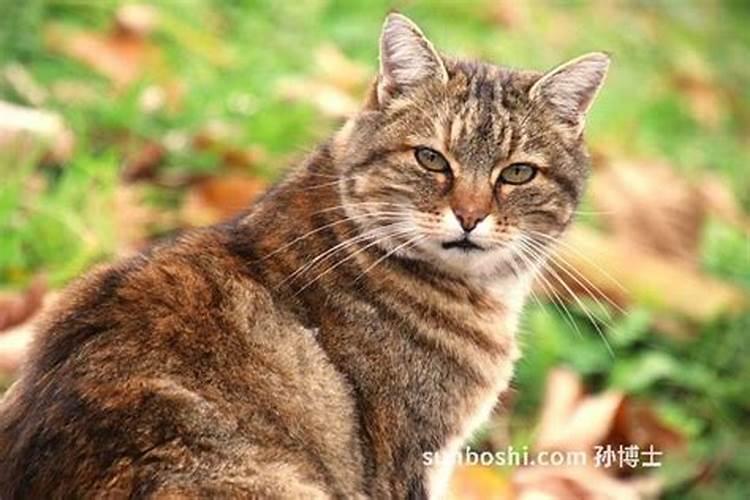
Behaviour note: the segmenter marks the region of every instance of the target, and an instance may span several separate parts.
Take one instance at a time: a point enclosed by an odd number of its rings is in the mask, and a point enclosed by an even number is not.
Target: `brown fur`
[[[408,19],[392,14],[386,27],[381,73],[362,112],[241,217],[222,225],[193,231],[137,257],[95,271],[70,287],[39,333],[27,366],[0,406],[0,498],[193,498],[216,497],[267,498],[415,498],[441,494],[428,477],[422,454],[444,450],[449,442],[459,442],[476,424],[474,417],[507,386],[515,356],[514,326],[534,264],[506,250],[523,227],[555,237],[566,227],[583,188],[587,163],[580,132],[584,109],[569,113],[547,96],[555,88],[537,73],[440,58]],[[494,217],[483,255],[498,255],[491,265],[479,265],[470,251],[440,250],[442,215],[450,210]],[[429,62],[413,86],[388,64],[403,54],[399,45],[389,54],[388,36],[419,40],[418,53]],[[499,169],[513,162],[532,161],[541,167],[537,179],[520,187],[496,183]],[[413,150],[423,144],[443,152],[453,171],[433,173],[415,164]],[[585,108],[598,83],[575,101]],[[388,232],[394,222],[405,231]]]

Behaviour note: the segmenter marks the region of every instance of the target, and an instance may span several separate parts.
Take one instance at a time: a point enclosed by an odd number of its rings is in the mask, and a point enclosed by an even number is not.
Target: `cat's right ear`
[[[529,92],[530,99],[542,102],[553,109],[557,115],[568,123],[574,124],[578,133],[582,129],[585,117],[604,81],[609,67],[610,58],[606,53],[594,52],[580,57],[559,66],[541,77],[532,87]]]
[[[382,31],[380,41],[380,68],[377,85],[377,98],[380,105],[384,105],[388,100],[430,79],[434,79],[441,82],[447,82],[448,76],[444,63],[432,44],[424,35],[417,25],[405,16],[398,13],[392,13],[387,16]]]

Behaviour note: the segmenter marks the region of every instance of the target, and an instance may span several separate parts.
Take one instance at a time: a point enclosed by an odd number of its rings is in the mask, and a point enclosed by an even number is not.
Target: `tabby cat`
[[[41,328],[19,379],[6,395],[0,409],[0,498],[439,498],[445,493],[452,461],[425,461],[426,454],[451,455],[488,416],[501,392],[507,388],[519,352],[514,334],[522,306],[543,254],[568,225],[584,188],[589,163],[583,140],[584,117],[604,79],[609,60],[604,53],[590,53],[543,74],[441,56],[411,20],[395,12],[386,18],[380,42],[380,69],[360,112],[241,216],[224,224],[192,231],[130,259],[94,271],[69,288]]]

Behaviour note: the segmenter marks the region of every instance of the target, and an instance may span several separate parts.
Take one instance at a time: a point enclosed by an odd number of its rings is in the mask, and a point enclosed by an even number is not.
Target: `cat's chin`
[[[506,247],[495,246],[487,248],[482,246],[478,243],[469,244],[461,242],[441,242],[431,241],[421,245],[421,253],[423,258],[442,270],[446,270],[457,277],[484,280],[490,280],[494,278],[513,276],[512,259],[512,252]]]
[[[449,241],[441,243],[442,248],[445,250],[449,250],[453,249],[463,251],[468,253],[471,252],[481,252],[487,250],[475,242],[467,238],[463,238],[457,240]]]

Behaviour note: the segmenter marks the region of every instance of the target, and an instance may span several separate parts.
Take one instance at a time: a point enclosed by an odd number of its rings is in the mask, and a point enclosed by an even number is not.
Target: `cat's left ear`
[[[542,76],[532,87],[529,92],[530,100],[535,101],[542,100],[544,105],[552,107],[555,113],[565,121],[574,124],[579,128],[582,128],[585,117],[605,79],[611,58],[606,54],[601,52],[596,52],[579,57],[561,65]]]
[[[448,73],[442,60],[432,44],[424,35],[417,25],[405,16],[397,13],[392,13],[387,16],[382,30],[380,42],[380,68],[377,85],[377,99],[382,106],[391,98],[431,79],[443,82],[448,82]]]

